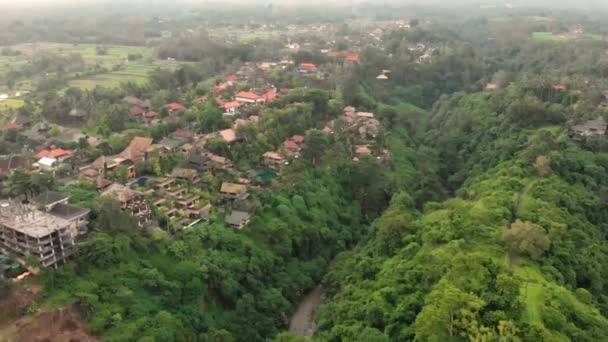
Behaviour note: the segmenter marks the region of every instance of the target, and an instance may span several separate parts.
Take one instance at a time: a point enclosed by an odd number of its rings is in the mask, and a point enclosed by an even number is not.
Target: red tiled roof
[[[300,148],[298,144],[294,141],[289,139],[284,142],[284,147],[291,150],[297,150]]]
[[[185,129],[177,129],[173,134],[173,136],[177,137],[186,138],[190,138],[194,137],[195,133],[193,131]]]
[[[232,74],[226,76],[226,81],[229,82],[236,82],[238,81],[238,77],[236,75]]]
[[[359,55],[354,53],[348,53],[346,57],[349,62],[359,63],[360,62]]]
[[[300,69],[311,70],[316,70],[318,69],[316,65],[311,63],[301,63],[299,66]]]
[[[263,95],[263,96],[266,102],[270,103],[277,99],[278,95],[276,92],[268,92]]]
[[[40,151],[36,156],[37,158],[41,158],[48,157],[56,158],[68,155],[70,155],[74,152],[70,150],[66,150],[59,148],[58,149],[44,150]]]
[[[292,138],[293,141],[299,144],[300,143],[304,142],[305,137],[302,135],[294,135]]]
[[[242,105],[238,102],[236,101],[233,101],[225,103],[221,106],[225,109],[228,109],[237,108],[241,106]]]
[[[155,117],[158,116],[158,113],[153,111],[149,111],[145,113],[144,112],[143,116],[151,118],[151,117]]]
[[[241,91],[236,94],[235,97],[236,98],[238,97],[253,100],[257,100],[261,98],[262,97],[254,93],[250,92]]]
[[[168,103],[170,104],[166,104],[164,107],[169,110],[174,111],[185,109],[185,108],[182,104],[178,103]]]
[[[146,110],[137,106],[135,106],[131,108],[131,113],[135,115],[142,115],[146,113]]]
[[[19,129],[23,128],[23,125],[16,123],[11,122],[7,122],[3,127],[7,130],[14,129]]]
[[[555,84],[551,87],[555,90],[566,90],[566,86],[561,84]]]

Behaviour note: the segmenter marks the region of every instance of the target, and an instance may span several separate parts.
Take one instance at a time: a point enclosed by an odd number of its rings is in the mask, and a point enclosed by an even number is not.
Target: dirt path
[[[316,329],[314,320],[317,310],[323,301],[324,297],[324,290],[319,286],[304,296],[296,312],[292,317],[289,331],[296,335],[304,337],[312,337]]]

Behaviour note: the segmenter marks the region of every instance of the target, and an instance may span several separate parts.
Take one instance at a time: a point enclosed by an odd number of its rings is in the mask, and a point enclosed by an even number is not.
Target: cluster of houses
[[[327,123],[323,129],[326,134],[333,135],[337,131],[341,132],[346,132],[356,138],[355,140],[358,144],[354,146],[353,155],[353,161],[358,162],[362,156],[371,156],[381,160],[389,157],[389,152],[385,149],[375,152],[369,147],[374,145],[378,136],[380,135],[382,128],[380,121],[376,119],[374,113],[357,111],[355,107],[351,106],[344,107],[343,113],[340,117]]]

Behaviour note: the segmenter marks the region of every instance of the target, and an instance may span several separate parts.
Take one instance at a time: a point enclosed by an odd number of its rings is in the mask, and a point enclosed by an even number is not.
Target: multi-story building
[[[34,257],[39,263],[41,267],[57,267],[60,263],[65,263],[67,259],[73,252],[74,242],[70,230],[71,222],[62,218],[34,208],[34,207],[9,200],[0,200],[0,251],[11,255],[21,262],[26,263],[28,257]]]

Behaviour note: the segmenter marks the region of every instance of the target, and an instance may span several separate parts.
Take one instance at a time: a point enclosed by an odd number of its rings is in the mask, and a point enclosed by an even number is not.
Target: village
[[[239,161],[216,153],[209,147],[220,144],[228,149],[247,143],[245,130],[249,127],[261,128],[267,119],[264,115],[266,108],[273,108],[294,90],[286,88],[279,89],[267,81],[260,84],[259,76],[278,70],[295,70],[294,77],[322,79],[323,72],[316,64],[304,62],[297,64],[287,59],[273,63],[249,64],[213,83],[208,94],[198,96],[189,103],[171,102],[156,108],[149,99],[128,95],[121,100],[121,105],[129,107],[128,116],[141,127],[151,128],[176,122],[192,108],[215,107],[231,127],[201,134],[191,125],[172,125],[175,129],[158,139],[147,136],[133,136],[124,149],[114,154],[103,154],[91,160],[81,149],[66,146],[83,146],[89,149],[101,146],[102,138],[34,119],[26,113],[18,113],[3,125],[4,134],[16,134],[27,139],[26,148],[19,152],[4,156],[0,162],[1,173],[9,179],[23,170],[51,176],[64,186],[94,188],[100,198],[110,198],[116,201],[125,212],[129,213],[142,229],[159,229],[171,234],[214,220],[222,219],[228,229],[244,230],[255,217],[256,208],[255,191],[272,186],[273,180],[280,178],[283,171],[300,158],[307,145],[307,131],[303,130],[287,137],[279,144],[257,156],[258,164],[245,169],[238,167]],[[4,198],[0,206],[0,251],[5,259],[15,261],[34,273],[38,267],[57,267],[68,260],[76,244],[86,239],[88,219],[91,209],[72,205],[68,194],[48,189],[31,200],[22,196]],[[357,111],[353,106],[346,106],[340,115],[327,122],[320,130],[330,140],[335,135],[347,135],[356,143],[351,150],[353,163],[367,157],[380,161],[389,160],[390,152],[376,142],[382,131],[382,124],[373,113]],[[347,66],[360,64],[359,55],[348,51],[327,52],[327,57]],[[69,115],[77,120],[86,114],[77,108],[71,108]],[[159,166],[166,160],[172,161],[169,169]],[[300,49],[294,43],[286,49]]]

